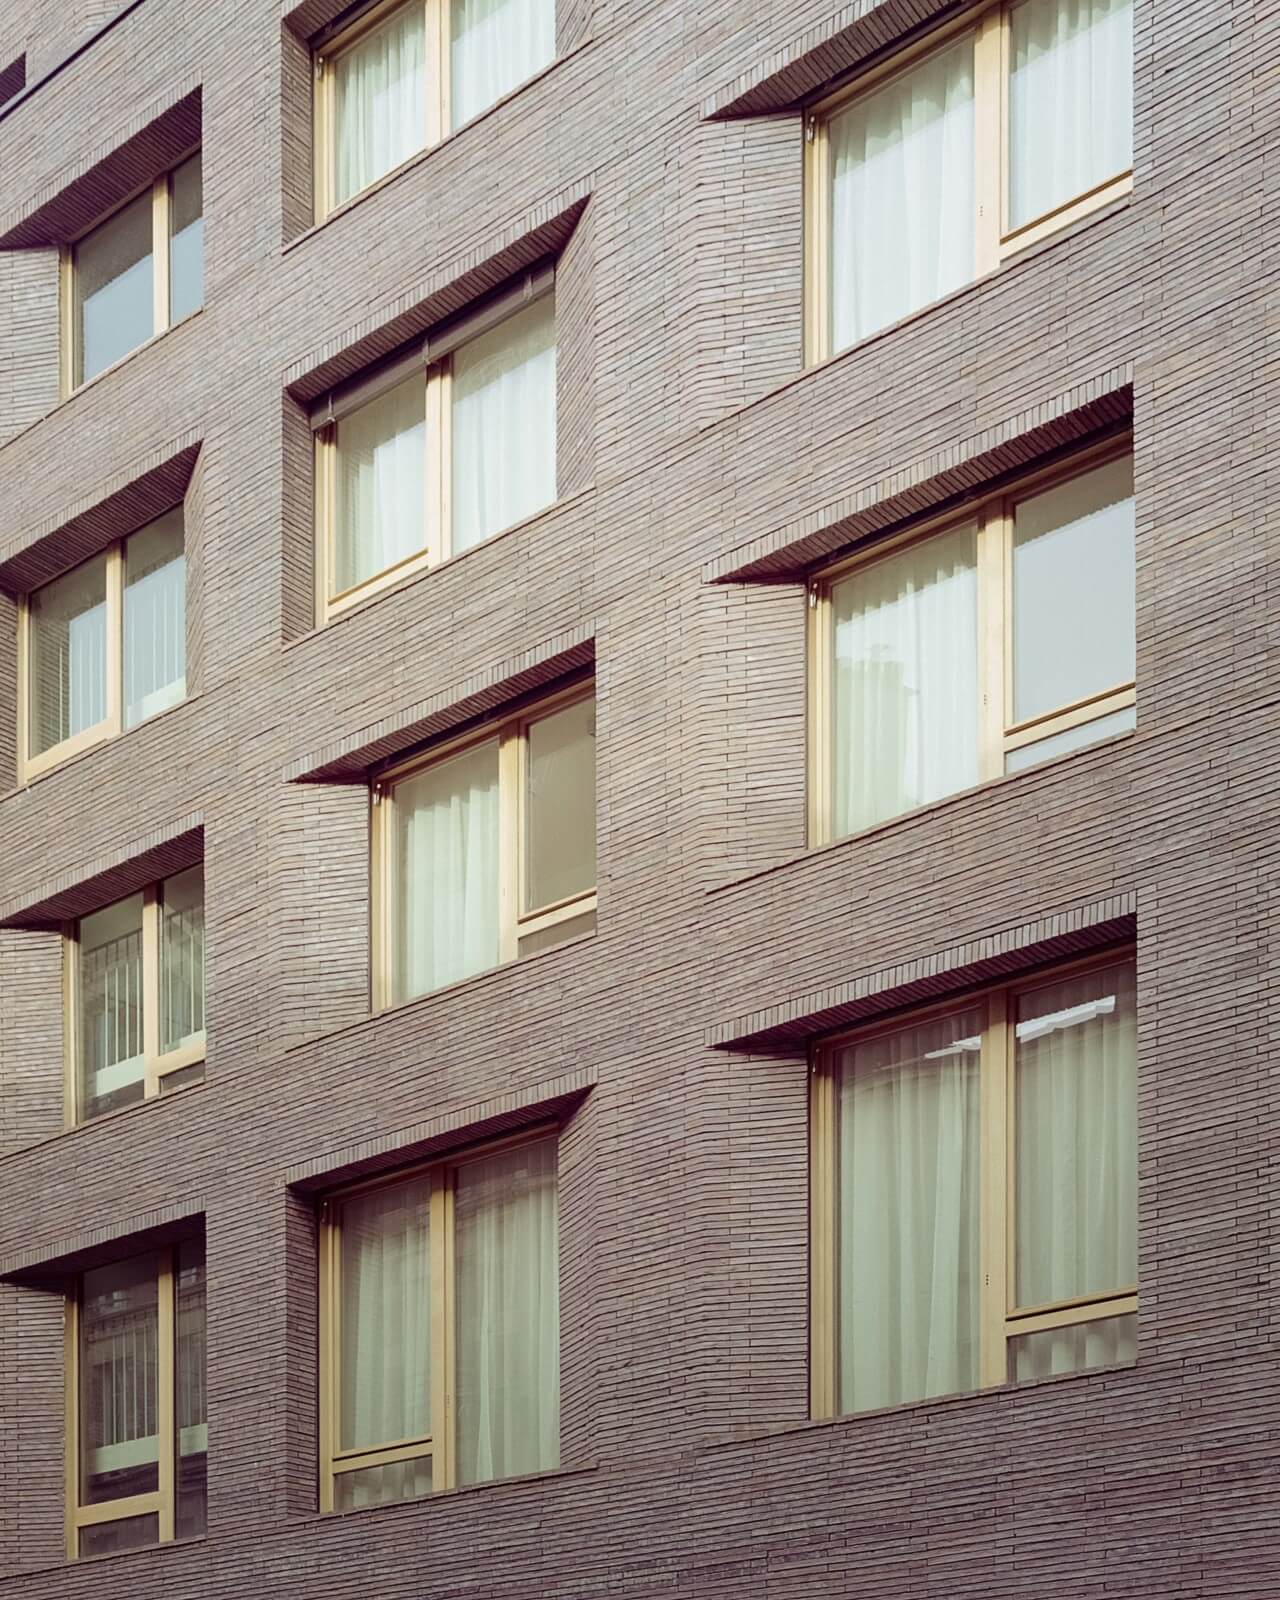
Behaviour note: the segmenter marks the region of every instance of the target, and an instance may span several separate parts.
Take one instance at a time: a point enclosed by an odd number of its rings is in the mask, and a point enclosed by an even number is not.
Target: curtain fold
[[[1132,0],[1024,0],[1010,13],[1009,142],[1009,227],[1018,228],[1129,169],[1132,163]]]
[[[334,58],[334,204],[340,204],[426,146],[425,13],[423,5],[410,2],[349,49]]]
[[[474,1482],[555,1467],[559,1458],[559,1351],[557,1153],[554,1140],[543,1140],[462,1165],[457,1172],[455,1198],[457,1282],[458,1452],[460,1481]]]
[[[554,295],[544,295],[530,306],[459,349],[452,358],[452,549],[457,554],[553,502],[556,490],[556,343]]]
[[[833,716],[834,831],[849,834],[977,782],[977,602],[975,529],[967,526],[924,541],[860,569],[834,586],[832,595],[835,641]]]
[[[840,1408],[847,1413],[976,1387],[979,1349],[979,1055],[983,1016],[975,1009],[858,1042],[842,1055],[838,1089],[839,1367]]]
[[[555,0],[451,0],[451,122],[456,129],[550,63],[555,58]]]
[[[426,548],[426,412],[425,378],[416,375],[341,419],[337,425],[337,499],[334,544],[334,593],[342,593]]]
[[[969,37],[854,102],[830,123],[831,199],[831,345],[837,351],[945,295],[974,277],[974,173],[973,44]]]

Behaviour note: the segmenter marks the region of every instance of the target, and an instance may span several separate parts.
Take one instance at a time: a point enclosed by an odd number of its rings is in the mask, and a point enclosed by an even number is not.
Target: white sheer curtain
[[[337,425],[337,498],[334,541],[334,593],[342,593],[423,549],[426,543],[425,478],[426,380],[415,376],[340,419]]]
[[[334,60],[334,204],[341,204],[426,145],[425,10],[416,0],[401,7],[387,20]]]
[[[551,1468],[559,1463],[559,1365],[557,1151],[553,1140],[544,1140],[469,1163],[458,1169],[455,1197],[457,1295],[458,1455],[460,1481],[472,1482]]]
[[[548,295],[455,352],[452,373],[452,548],[456,554],[553,502],[556,488],[556,345],[554,296]]]
[[[973,45],[968,38],[850,105],[830,124],[831,197],[831,344],[837,351],[969,282],[974,274],[974,174]]]
[[[1009,141],[1010,227],[1017,228],[1130,168],[1132,161],[1132,0],[1023,0],[1010,15]]]
[[[133,535],[125,545],[124,630],[124,722],[129,727],[181,700],[185,693],[185,669],[186,653],[185,566],[182,513],[178,509]]]
[[[979,1349],[979,1075],[981,1012],[967,1011],[857,1043],[844,1054],[839,1085],[839,1358],[841,1411],[862,1410],[976,1387]]]
[[[1019,1306],[1032,1307],[1131,1288],[1137,1277],[1136,1025],[1133,966],[1126,964],[1049,984],[1020,998],[1016,1028],[1016,1296]],[[1076,1337],[1071,1332],[1054,1336],[1058,1349],[1052,1370],[1071,1370]]]
[[[551,62],[555,55],[555,0],[451,0],[451,77],[452,127],[460,126]]]
[[[30,664],[32,681],[30,736],[33,754],[38,754],[101,722],[106,716],[106,559],[100,556],[36,591],[31,598]]]
[[[977,782],[976,534],[968,525],[870,564],[834,586],[832,599],[835,640],[833,699],[834,831],[848,834]]]
[[[395,789],[396,825],[395,891],[397,904],[397,965],[399,998],[408,999],[498,964],[499,957],[498,896],[498,744],[492,739],[402,781]]]

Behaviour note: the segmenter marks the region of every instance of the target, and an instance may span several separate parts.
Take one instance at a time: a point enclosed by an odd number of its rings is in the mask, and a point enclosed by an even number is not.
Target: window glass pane
[[[1031,1307],[1126,1289],[1137,1280],[1136,1020],[1133,965],[1128,963],[1053,982],[1021,996],[1017,1004],[1015,1063],[1016,1184],[1016,1297],[1018,1306]]]
[[[395,788],[393,891],[396,901],[397,993],[403,1000],[497,965],[499,959],[498,896],[498,742],[492,739],[402,780]]]
[[[854,1043],[841,1053],[838,1083],[838,1344],[840,1409],[848,1413],[976,1387],[979,1378],[979,1068],[983,1013],[973,1009]]]
[[[432,1492],[432,1470],[430,1457],[420,1457],[401,1462],[344,1472],[336,1475],[334,1481],[334,1501],[336,1511],[350,1511],[424,1497]]]
[[[110,1264],[84,1273],[79,1324],[81,1504],[93,1504],[155,1491],[158,1487],[157,1385],[158,1316],[156,1257],[148,1256]]]
[[[161,984],[161,1051],[168,1052],[199,1041],[205,1033],[205,919],[203,865],[198,865],[166,880],[162,886],[160,978]]]
[[[459,1166],[455,1194],[457,1305],[458,1456],[460,1481],[471,1482],[553,1468],[559,1460],[559,1356],[557,1166],[555,1141],[545,1139]]]
[[[75,245],[73,258],[75,326],[76,382],[84,382],[150,338],[154,332],[152,233],[152,196],[149,189]]]
[[[1132,163],[1132,0],[1025,0],[1010,12],[1009,107],[1009,226],[1018,228],[1129,169]]]
[[[1109,689],[1133,682],[1135,674],[1135,554],[1132,458],[1125,457],[1017,503],[1014,516],[1013,549],[1013,653],[1014,721],[1019,723]]]
[[[555,0],[451,0],[451,65],[452,127],[458,127],[550,63],[555,57]]]
[[[191,1537],[205,1532],[207,1491],[206,1326],[206,1282],[204,1241],[185,1241],[179,1247],[175,1310],[176,1324],[175,1397],[178,1446],[175,1514],[175,1538]]]
[[[594,909],[519,937],[518,946],[519,956],[524,957],[544,951],[582,935],[594,932],[597,926],[597,914]]]
[[[596,885],[595,776],[595,704],[594,697],[534,721],[528,727],[524,889],[524,910],[534,910],[588,891]]]
[[[1136,722],[1136,709],[1132,706],[1008,752],[1005,757],[1005,772],[1010,773],[1025,770],[1056,757],[1134,729]]]
[[[425,1438],[430,1435],[429,1244],[429,1178],[420,1178],[356,1196],[342,1203],[340,1219],[341,1274],[340,1299],[339,1448],[343,1450]]]
[[[79,929],[80,1038],[79,1045],[81,1116],[87,1119],[143,1098],[144,1089],[142,965],[143,898],[140,894],[81,919]]]
[[[422,4],[409,3],[333,60],[334,154],[334,204],[341,204],[426,145],[425,17]]]
[[[154,1514],[121,1519],[80,1529],[78,1537],[78,1550],[81,1558],[110,1554],[155,1544],[159,1538],[158,1517]]]
[[[554,502],[556,490],[556,342],[554,298],[547,294],[519,313],[459,349],[452,358],[452,547],[455,555]]]
[[[341,419],[337,425],[337,479],[334,539],[334,594],[341,594],[425,548],[425,379],[417,375]]]
[[[179,507],[131,536],[125,544],[124,613],[124,723],[128,728],[180,701],[185,695],[186,628],[184,532],[182,511]]]
[[[1020,1381],[1105,1366],[1134,1364],[1137,1354],[1137,1316],[1130,1314],[1017,1337],[1009,1341],[1014,1380]]]
[[[201,307],[203,299],[202,155],[198,153],[175,170],[171,176],[170,255],[170,322],[175,323]]]
[[[971,35],[850,104],[830,122],[831,216],[830,277],[832,350],[839,350],[943,296],[972,279],[975,271],[973,47]]]
[[[833,586],[834,663],[833,822],[836,835],[853,832],[977,783],[977,653],[975,531],[971,526],[921,542],[858,570]]]
[[[29,605],[30,750],[36,756],[104,720],[107,710],[106,627],[106,557],[100,556],[31,594]]]

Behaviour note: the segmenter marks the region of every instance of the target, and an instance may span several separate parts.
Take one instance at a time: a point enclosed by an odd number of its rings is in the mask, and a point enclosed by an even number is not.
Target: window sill
[[[281,256],[289,254],[329,226],[421,165],[506,106],[558,71],[564,65],[591,47],[595,40],[588,36],[554,59],[539,71],[513,88],[435,143],[418,151],[328,212],[281,246]]]
[[[26,775],[5,795],[0,797],[0,803],[32,788],[55,774],[66,771],[107,748],[117,746],[123,741],[145,729],[153,727],[179,712],[200,702],[203,698],[203,691],[192,694],[116,734],[105,734],[88,744],[69,753],[66,757],[41,768],[34,774]]]

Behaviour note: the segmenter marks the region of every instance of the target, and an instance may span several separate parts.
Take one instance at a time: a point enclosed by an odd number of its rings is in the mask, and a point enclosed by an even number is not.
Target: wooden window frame
[[[917,67],[926,57],[947,49],[968,33],[973,37],[975,144],[975,260],[971,283],[991,273],[1014,255],[1133,191],[1132,166],[1013,229],[1008,224],[1009,156],[1009,20],[1014,10],[1029,0],[988,0],[930,31],[807,106],[804,119],[805,303],[804,327],[805,365],[814,366],[853,346],[833,347],[830,330],[830,246],[830,120],[853,101]],[[863,337],[875,337],[880,328]]]
[[[493,1139],[344,1186],[324,1196],[319,1211],[319,1500],[321,1513],[335,1512],[335,1479],[344,1473],[415,1460],[431,1460],[432,1494],[458,1487],[457,1456],[456,1290],[454,1188],[458,1169],[511,1148],[560,1139],[559,1123],[545,1121],[513,1135]],[[431,1434],[397,1440],[374,1446],[339,1448],[341,1361],[341,1203],[349,1198],[422,1177],[430,1179],[428,1311]]]
[[[129,540],[175,510],[183,512],[183,555],[187,553],[185,509],[180,501],[90,557],[19,598],[18,607],[18,678],[17,717],[18,781],[21,786],[90,749],[143,725],[173,706],[152,713],[126,729],[124,725],[124,630],[125,550]],[[36,689],[31,672],[31,607],[33,598],[55,583],[106,555],[104,592],[105,628],[106,716],[100,721],[38,754],[32,754],[31,710]],[[182,704],[188,697],[187,691],[174,705]],[[188,597],[184,586],[184,615]]]
[[[67,1296],[65,1321],[66,1421],[66,1450],[65,1459],[66,1551],[68,1560],[80,1560],[79,1535],[86,1528],[153,1514],[158,1518],[158,1543],[171,1542],[175,1537],[178,1448],[176,1372],[177,1354],[177,1289],[179,1270],[179,1245],[140,1253],[136,1259],[154,1261],[157,1286],[157,1366],[156,1403],[158,1488],[149,1493],[86,1505],[80,1503],[81,1460],[80,1417],[81,1382],[80,1341],[83,1295],[83,1273],[78,1276],[74,1291]]]
[[[1015,1099],[1016,1052],[1015,1044],[1016,998],[1060,979],[1135,963],[1135,948],[1127,943],[1072,962],[1043,967],[1015,981],[984,985],[942,1002],[913,1009],[824,1038],[811,1049],[810,1065],[810,1412],[815,1421],[843,1415],[838,1406],[839,1261],[838,1256],[838,1081],[840,1052],[847,1046],[975,1007],[984,1010],[979,1077],[979,1387],[994,1388],[1011,1383],[1009,1341],[1028,1334],[1138,1313],[1138,1285],[1124,1285],[1107,1292],[1031,1306],[1017,1306],[1014,1291],[1016,1200]]]
[[[110,371],[171,328],[170,235],[173,204],[173,181],[176,171],[195,156],[202,154],[202,141],[191,146],[161,176],[134,189],[125,198],[59,248],[60,393],[63,400]],[[75,256],[78,246],[141,196],[151,192],[152,229],[153,310],[151,335],[90,378],[75,377],[82,358],[75,339]]]
[[[143,888],[142,938],[143,1102],[160,1096],[165,1078],[207,1060],[207,1027],[199,1039],[173,1050],[162,1052],[160,976],[164,884],[181,873],[174,873]],[[80,919],[63,923],[65,1105],[65,1127],[85,1126],[81,1113],[80,1078],[80,1015],[81,986]],[[124,896],[100,909],[106,910],[132,897]]]
[[[393,765],[371,783],[372,1005],[376,1013],[423,998],[397,999],[394,986],[396,886],[393,880],[395,807],[395,789],[401,781],[465,751],[496,740],[498,747],[499,967],[520,959],[520,940],[597,909],[598,887],[528,911],[522,909],[525,853],[528,728],[551,714],[596,698],[594,675]]]
[[[1006,754],[1136,705],[1136,680],[1119,683],[1023,721],[1013,715],[1013,540],[1016,507],[1020,502],[1132,454],[1132,435],[1128,429],[1051,465],[1019,476],[1013,483],[974,498],[960,508],[914,522],[900,532],[827,567],[810,579],[807,634],[809,843],[813,848],[846,836],[834,832],[833,775],[837,737],[832,681],[834,658],[833,588],[844,578],[908,547],[967,525],[976,526],[978,725],[979,783],[1004,777]]]

